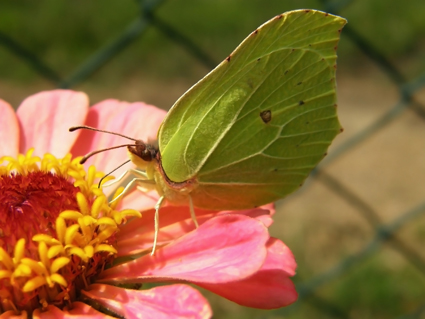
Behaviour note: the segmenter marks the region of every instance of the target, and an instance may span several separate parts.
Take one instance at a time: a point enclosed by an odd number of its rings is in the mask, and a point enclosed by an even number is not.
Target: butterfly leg
[[[155,213],[154,222],[155,226],[154,241],[152,250],[151,255],[153,256],[155,252],[159,230],[159,210],[165,198],[164,196],[161,196],[155,206]]]
[[[131,173],[147,180],[148,178],[146,172],[140,170],[134,169],[129,169],[127,170],[117,178],[113,180],[107,182],[103,184],[102,183],[102,187],[109,187],[118,183]]]
[[[197,229],[199,226],[199,225],[196,218],[193,202],[191,197],[189,194],[189,202],[190,212],[192,220],[194,223]]]
[[[141,184],[149,184],[149,186],[157,185],[156,184],[154,180],[149,180],[142,178],[134,178],[127,184],[122,192],[116,197],[109,202],[111,203],[115,201],[123,196],[127,193],[133,188],[136,183]]]

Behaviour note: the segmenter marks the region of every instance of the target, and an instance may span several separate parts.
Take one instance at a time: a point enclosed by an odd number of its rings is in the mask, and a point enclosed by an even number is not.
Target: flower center
[[[6,157],[0,158],[0,314],[10,310],[18,314],[25,312],[30,316],[35,309],[44,309],[50,304],[62,308],[69,305],[79,297],[79,291],[87,287],[101,270],[114,259],[115,250],[115,235],[120,224],[124,222],[128,216],[140,216],[139,212],[132,210],[116,211],[117,202],[109,206],[106,197],[93,181],[103,175],[91,166],[87,173],[77,159],[71,160],[70,154],[62,159],[58,159],[47,153],[42,159],[32,156],[32,150],[25,155],[19,155],[17,159]]]
[[[55,236],[56,232],[54,227],[56,219],[63,210],[78,210],[78,205],[76,200],[77,188],[65,178],[48,172],[36,171],[38,172],[30,172],[26,175],[16,174],[4,175],[0,176],[0,246],[9,254],[13,254],[13,249],[19,239],[24,238],[27,242],[35,235],[39,233]],[[35,247],[30,247],[31,250]]]

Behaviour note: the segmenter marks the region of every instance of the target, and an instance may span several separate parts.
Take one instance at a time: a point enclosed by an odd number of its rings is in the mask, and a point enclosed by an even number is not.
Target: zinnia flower
[[[92,132],[69,133],[67,127],[84,124],[147,140],[153,140],[165,112],[144,103],[130,103],[108,100],[99,103],[90,108],[87,96],[83,93],[64,90],[37,93],[24,100],[15,114],[9,104],[0,99],[0,247],[0,318],[141,318],[208,318],[212,316],[209,304],[197,290],[183,283],[189,282],[210,290],[242,305],[267,309],[285,306],[295,301],[297,296],[293,285],[289,277],[294,275],[296,265],[291,252],[281,241],[269,237],[267,228],[271,222],[272,206],[240,212],[215,212],[204,210],[196,210],[200,227],[195,229],[187,207],[163,207],[160,212],[160,228],[157,253],[150,257],[153,240],[153,207],[157,199],[157,194],[134,191],[119,202],[108,203],[109,189],[98,188],[97,183],[103,172],[109,172],[127,159],[125,150],[112,151],[107,155],[93,156],[84,167],[76,157],[98,149],[128,143],[120,137]],[[144,290],[143,283],[175,282]]]

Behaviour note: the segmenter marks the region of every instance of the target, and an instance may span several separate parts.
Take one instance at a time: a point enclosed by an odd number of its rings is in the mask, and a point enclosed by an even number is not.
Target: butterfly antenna
[[[80,125],[82,126],[74,126],[69,128],[70,133],[71,132],[81,129],[85,129],[94,131],[99,132],[106,133],[122,137],[134,141],[138,141],[138,140],[127,136],[119,133],[103,130],[88,126],[84,125]]]
[[[98,188],[100,188],[102,182],[106,177],[110,175],[123,166],[128,163],[132,161],[130,160],[128,160],[126,161],[111,171],[101,178],[98,184]]]
[[[96,154],[111,150],[124,147],[133,146],[135,145],[133,144],[124,144],[122,145],[121,145],[110,147],[107,148],[94,151],[91,152],[87,154],[80,160],[80,164],[84,164],[89,158]]]

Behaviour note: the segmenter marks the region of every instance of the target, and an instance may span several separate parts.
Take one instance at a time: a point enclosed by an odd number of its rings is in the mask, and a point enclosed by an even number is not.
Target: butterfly
[[[155,188],[161,196],[156,206],[154,252],[158,230],[158,211],[164,200],[177,205],[188,205],[196,225],[194,207],[215,210],[235,210],[253,208],[278,200],[300,187],[311,171],[325,155],[330,144],[342,129],[337,116],[336,89],[336,51],[342,27],[347,23],[343,18],[316,10],[295,10],[276,16],[255,30],[225,59],[214,69],[179,98],[169,111],[158,131],[158,148],[135,139],[135,145],[128,146],[130,159],[138,167],[136,179],[131,184],[138,183]]]

